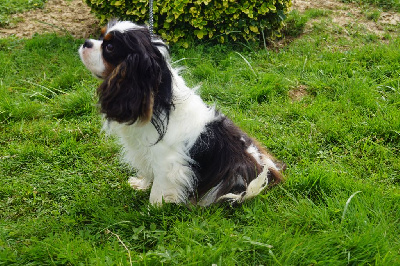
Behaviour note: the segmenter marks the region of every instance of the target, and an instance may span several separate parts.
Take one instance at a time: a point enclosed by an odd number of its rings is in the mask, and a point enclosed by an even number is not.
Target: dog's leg
[[[154,176],[151,169],[143,167],[139,167],[142,165],[138,165],[138,166],[133,168],[138,169],[136,174],[138,175],[129,177],[128,182],[131,187],[136,190],[146,190],[150,188],[153,181]]]
[[[168,203],[187,203],[188,195],[192,189],[193,178],[192,177],[192,172],[189,167],[176,164],[171,164],[171,167],[167,167],[169,171],[163,172],[159,172],[155,174],[153,184],[150,195],[150,203],[153,205],[162,205],[163,202]]]
[[[152,181],[152,179],[151,178],[141,177],[136,177],[132,176],[131,178],[130,176],[128,182],[130,186],[134,189],[139,190],[146,190],[150,188]]]
[[[155,182],[152,187],[150,195],[150,203],[153,205],[161,206],[163,202],[168,203],[179,203],[181,202],[178,189],[171,184],[166,185],[166,182],[162,182],[160,185],[161,182]]]

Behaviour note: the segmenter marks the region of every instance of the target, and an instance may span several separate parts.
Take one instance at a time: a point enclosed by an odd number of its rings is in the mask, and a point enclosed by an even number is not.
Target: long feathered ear
[[[161,82],[162,75],[160,67],[157,61],[152,57],[148,53],[142,45],[138,45],[133,53],[128,54],[124,61],[117,65],[114,69],[104,81],[97,90],[99,98],[100,107],[100,111],[105,114],[106,118],[112,120],[122,123],[132,124],[137,121],[146,123],[152,119],[155,95],[158,91],[158,87]]]

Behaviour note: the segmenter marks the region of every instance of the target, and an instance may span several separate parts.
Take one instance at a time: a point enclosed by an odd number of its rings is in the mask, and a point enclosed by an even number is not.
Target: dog
[[[240,203],[255,196],[268,187],[279,183],[283,180],[282,165],[259,144],[240,129],[228,118],[216,109],[205,104],[195,90],[188,87],[177,69],[173,68],[170,63],[168,46],[157,36],[152,35],[147,27],[127,21],[113,21],[103,28],[100,40],[88,39],[78,50],[83,63],[93,75],[103,81],[97,90],[99,109],[104,118],[104,128],[106,132],[116,136],[122,147],[122,158],[126,163],[137,171],[137,177],[130,177],[128,182],[133,189],[144,190],[151,188],[149,201],[153,205],[160,205],[164,203],[193,204],[204,206],[219,202]]]

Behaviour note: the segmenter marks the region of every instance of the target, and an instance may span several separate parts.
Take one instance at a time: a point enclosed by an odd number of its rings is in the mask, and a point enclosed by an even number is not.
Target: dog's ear
[[[128,54],[124,60],[116,66],[100,86],[97,91],[99,97],[100,111],[105,114],[106,118],[122,123],[132,124],[137,121],[145,123],[149,122],[152,118],[154,102],[154,98],[161,80],[162,75],[160,66],[155,58],[151,56],[144,45],[139,44],[135,50]]]

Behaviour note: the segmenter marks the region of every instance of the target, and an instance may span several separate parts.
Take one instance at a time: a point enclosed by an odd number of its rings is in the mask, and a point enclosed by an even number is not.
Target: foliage
[[[213,39],[223,43],[230,39],[244,41],[255,40],[259,40],[262,35],[270,37],[278,36],[289,8],[291,5],[291,0],[267,0],[263,1],[245,0],[241,1],[225,0],[221,1],[205,0],[167,0],[165,1],[154,1],[154,28],[157,34],[161,35],[163,39],[171,43],[176,43],[178,42],[187,47],[187,40],[200,39]],[[100,17],[102,21],[114,17],[130,20],[140,23],[146,23],[148,20],[148,0],[129,1],[125,0],[112,1],[96,0],[86,0],[86,2],[96,14]]]

